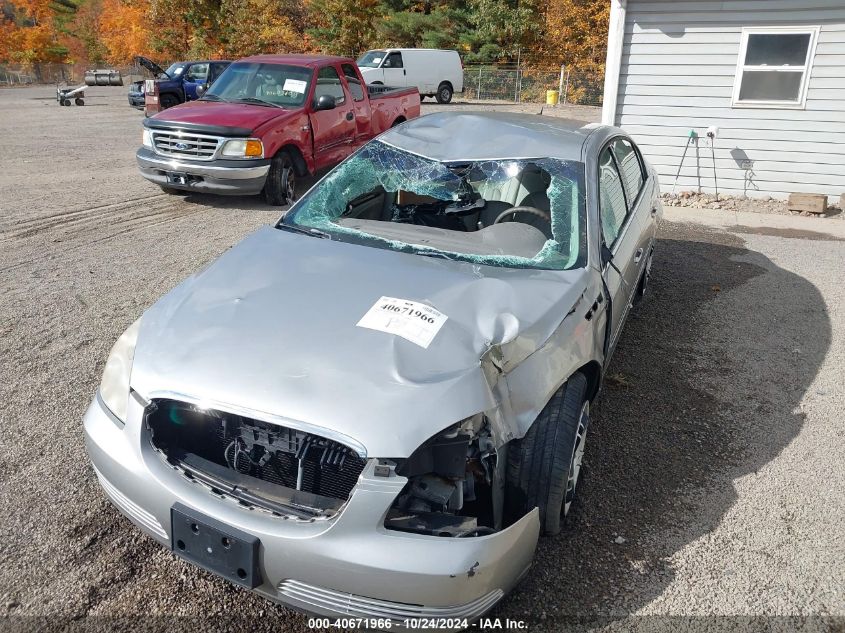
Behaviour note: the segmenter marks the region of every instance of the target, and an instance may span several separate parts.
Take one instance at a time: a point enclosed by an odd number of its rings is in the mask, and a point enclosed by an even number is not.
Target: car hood
[[[505,269],[437,259],[299,235],[265,226],[167,294],[143,315],[132,371],[132,387],[146,398],[185,397],[209,407],[237,412],[342,439],[375,457],[406,457],[437,432],[466,417],[496,406],[481,360],[493,345],[525,357],[544,343],[583,294],[587,271],[550,271]],[[356,326],[359,320],[383,295],[430,304],[449,318],[426,349],[396,335]]]
[[[268,121],[282,117],[294,117],[295,111],[265,106],[247,104],[214,102],[197,100],[182,104],[163,111],[150,118],[151,122],[160,123],[169,123],[178,128],[180,124],[188,128],[194,129],[204,125],[212,125],[218,127],[228,127],[246,130],[254,130]]]
[[[136,62],[142,66],[150,72],[157,77],[161,75],[169,77],[163,69],[157,64],[153,61],[146,57],[142,56],[136,56]]]

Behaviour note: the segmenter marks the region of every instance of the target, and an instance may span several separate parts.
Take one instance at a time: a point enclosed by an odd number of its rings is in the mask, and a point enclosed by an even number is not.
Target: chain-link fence
[[[84,84],[85,72],[94,66],[83,66],[79,64],[45,63],[38,63],[30,65],[0,65],[0,86],[21,86],[37,84],[56,84],[60,83],[75,84]],[[142,78],[142,71],[137,66],[126,66],[122,67],[109,67],[120,72],[126,84],[130,79]]]
[[[499,101],[515,103],[526,102],[546,102],[547,91],[557,91],[560,104],[601,105],[603,93],[603,73],[599,70],[576,69],[563,66],[555,70],[534,68],[529,66],[514,67],[486,65],[473,65],[464,67],[464,99],[476,101]]]

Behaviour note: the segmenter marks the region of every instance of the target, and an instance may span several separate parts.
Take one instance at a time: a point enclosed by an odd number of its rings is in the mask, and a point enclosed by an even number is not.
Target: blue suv
[[[159,65],[145,57],[138,57],[136,62],[152,73],[158,85],[161,109],[165,109],[184,102],[197,99],[197,86],[207,87],[220,75],[231,62],[223,60],[206,60],[174,62],[167,70],[163,70]],[[144,88],[144,81],[137,81],[130,84],[128,96],[129,104],[134,107],[143,109],[145,97]]]

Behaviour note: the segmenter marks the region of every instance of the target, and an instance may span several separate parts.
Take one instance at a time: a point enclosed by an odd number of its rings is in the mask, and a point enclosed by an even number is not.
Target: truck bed
[[[413,93],[418,91],[415,87],[393,87],[381,85],[367,85],[367,88],[370,100],[374,100],[389,96],[398,96],[405,93]]]

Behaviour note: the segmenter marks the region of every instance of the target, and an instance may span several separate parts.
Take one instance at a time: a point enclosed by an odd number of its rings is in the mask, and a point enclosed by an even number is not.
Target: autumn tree
[[[328,53],[355,56],[378,43],[375,36],[375,24],[382,15],[379,0],[310,0],[308,7],[312,21],[316,26],[306,31],[314,40],[316,46]]]
[[[150,44],[151,37],[150,26],[149,5],[145,2],[134,0],[102,0],[101,11],[97,25],[99,40],[106,50],[105,60],[112,64],[129,64],[138,55],[150,56],[152,52]]]
[[[77,6],[70,0],[11,0],[4,5],[0,37],[3,45],[0,49],[0,60],[8,62],[17,62],[37,69],[38,64],[48,62],[62,62],[67,60],[68,49],[62,42],[62,26],[72,18]]]
[[[221,45],[225,56],[235,58],[264,53],[301,52],[308,50],[308,42],[303,33],[305,26],[308,22],[308,14],[300,1],[294,0],[223,0],[221,7],[222,18]]]

